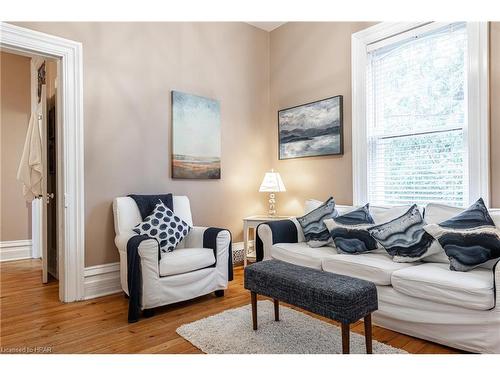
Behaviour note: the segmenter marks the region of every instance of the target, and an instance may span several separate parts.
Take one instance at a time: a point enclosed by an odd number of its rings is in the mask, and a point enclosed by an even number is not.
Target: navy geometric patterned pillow
[[[372,237],[376,239],[381,246],[385,248],[389,255],[393,256],[393,261],[398,262],[413,262],[442,251],[440,246],[434,238],[423,229],[426,224],[417,206],[413,205],[405,214],[388,222],[369,228],[368,230]]]
[[[373,226],[374,221],[369,211],[369,204],[366,205],[348,213],[332,219],[325,220],[324,222],[328,229],[335,245],[338,251],[345,254],[359,254],[372,251],[378,248],[377,242],[366,229]]]
[[[152,213],[141,222],[134,227],[133,231],[141,235],[146,235],[157,240],[160,246],[161,252],[169,252],[173,251],[180,241],[185,238],[191,229],[191,227],[185,222],[174,214],[175,213],[160,201],[156,205]]]
[[[324,220],[333,218],[338,216],[338,213],[335,207],[335,202],[332,196],[330,198],[317,208],[301,217],[297,217],[297,220],[302,227],[307,244],[311,247],[320,247],[329,244],[332,240],[329,232],[324,223]]]
[[[477,202],[461,213],[439,224],[430,224],[424,227],[424,230],[436,239],[444,250],[450,261],[450,269],[456,271],[468,271],[492,259],[500,258],[500,231],[495,225],[481,197]]]

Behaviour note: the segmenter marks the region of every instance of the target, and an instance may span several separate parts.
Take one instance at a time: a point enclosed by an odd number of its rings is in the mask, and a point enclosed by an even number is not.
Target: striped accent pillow
[[[297,218],[297,220],[301,226],[307,243],[311,247],[319,247],[327,245],[332,242],[331,241],[330,233],[324,223],[324,220],[333,218],[338,216],[338,212],[335,208],[335,202],[332,196],[330,198],[317,208],[303,216]]]
[[[456,271],[468,271],[479,266],[488,261],[500,257],[500,231],[496,226],[488,212],[483,200],[480,198],[477,202],[461,213],[439,224],[430,224],[424,227],[424,230],[436,239],[444,250],[450,261],[450,269]]]
[[[442,251],[440,246],[434,238],[424,230],[425,222],[417,206],[413,205],[406,213],[388,222],[369,228],[368,231],[375,240],[393,257],[393,261],[398,262],[413,262]]]
[[[328,219],[324,222],[330,232],[333,241],[339,253],[350,254],[359,254],[369,252],[377,249],[377,242],[372,238],[367,229],[373,226],[374,221],[369,211],[369,203],[364,206],[334,219]]]

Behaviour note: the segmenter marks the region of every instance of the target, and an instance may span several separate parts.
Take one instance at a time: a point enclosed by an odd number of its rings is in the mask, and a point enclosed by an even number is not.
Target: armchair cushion
[[[182,249],[178,249],[174,251],[163,254],[159,266],[159,272],[161,277],[170,276],[181,274],[212,266],[216,263],[216,259],[213,250],[209,248],[186,248]]]
[[[179,217],[175,215],[173,211],[169,208],[159,199],[152,213],[141,222],[134,227],[133,231],[141,235],[146,235],[157,240],[160,246],[161,252],[169,252],[174,250],[177,245],[190,231],[191,227]]]

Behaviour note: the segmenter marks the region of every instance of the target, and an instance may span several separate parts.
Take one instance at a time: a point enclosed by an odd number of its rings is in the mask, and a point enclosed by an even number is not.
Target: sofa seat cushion
[[[327,246],[316,248],[312,248],[305,242],[300,242],[298,243],[277,243],[272,246],[271,253],[272,258],[298,265],[321,270],[322,268],[322,260],[333,256],[337,254],[336,250],[332,247]]]
[[[407,295],[431,301],[477,310],[487,310],[494,307],[494,289],[493,272],[487,269],[479,268],[466,272],[462,272],[450,271],[448,264],[436,263],[426,263],[414,267],[398,270],[392,274],[392,284],[394,289]]]
[[[420,263],[395,263],[390,256],[386,254],[368,253],[370,254],[349,255],[351,254],[339,254],[331,258],[324,259],[322,265],[323,270],[330,272],[354,277],[370,281],[378,285],[391,285],[391,276],[394,271],[406,268],[410,268]]]
[[[190,272],[207,267],[215,264],[215,258],[213,250],[208,248],[185,248],[181,249],[177,249],[171,252],[163,253],[160,261],[159,268],[160,276],[171,276]]]

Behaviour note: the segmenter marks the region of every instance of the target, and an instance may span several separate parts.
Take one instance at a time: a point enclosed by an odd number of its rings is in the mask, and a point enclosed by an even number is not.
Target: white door
[[[46,85],[42,85],[41,92],[41,109],[39,115],[39,124],[41,137],[42,151],[42,167],[43,165],[42,182],[41,213],[41,231],[40,235],[41,239],[40,243],[42,258],[42,283],[48,283],[48,265],[47,258],[48,260],[47,229],[47,205],[50,198],[47,196],[47,108],[46,89]]]

